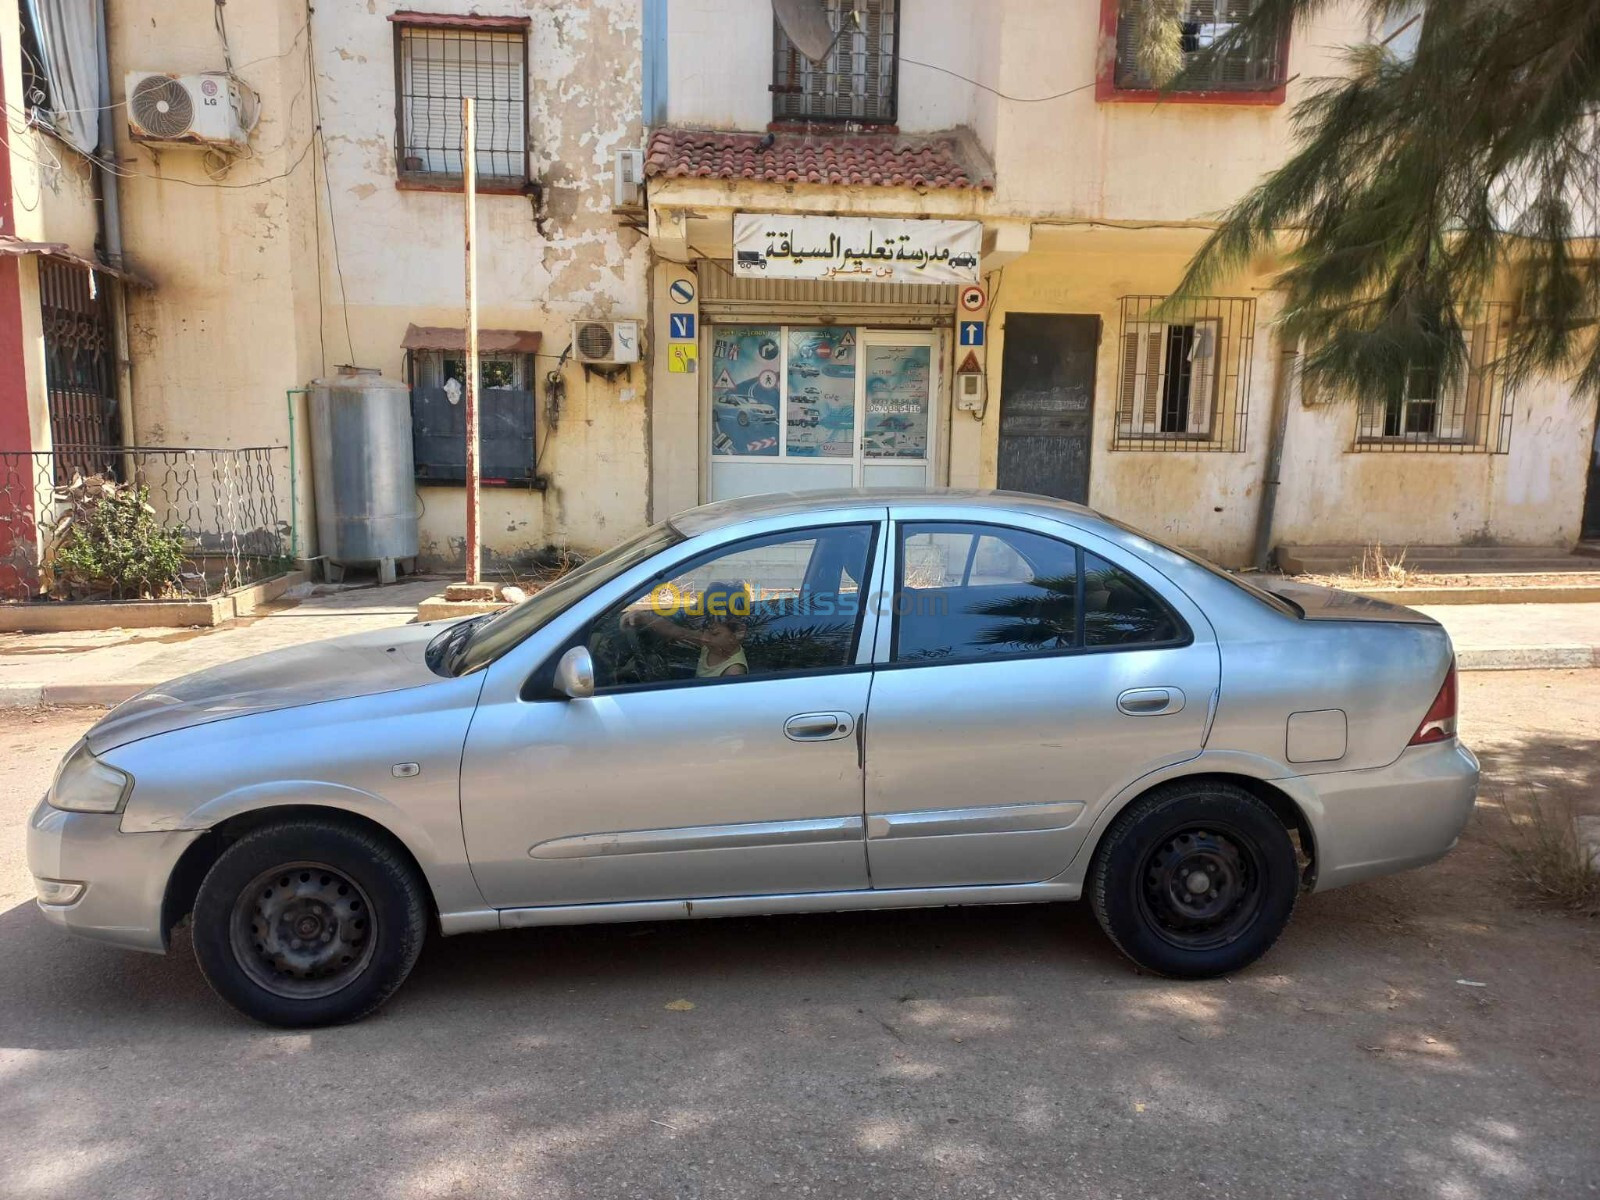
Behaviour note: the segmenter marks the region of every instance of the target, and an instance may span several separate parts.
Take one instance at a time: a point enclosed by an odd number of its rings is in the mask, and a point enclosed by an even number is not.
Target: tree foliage
[[[1600,348],[1595,335],[1600,303],[1600,1],[1587,0],[1363,0],[1372,30],[1406,29],[1406,39],[1387,46],[1381,33],[1345,51],[1346,74],[1316,81],[1291,113],[1295,144],[1292,155],[1233,206],[1188,267],[1179,295],[1201,294],[1259,255],[1282,248],[1285,333],[1306,342],[1305,371],[1317,384],[1344,394],[1393,398],[1411,370],[1437,371],[1442,382],[1459,378],[1467,365],[1466,336],[1476,305],[1509,292],[1515,311],[1504,366],[1512,385],[1534,373],[1566,374],[1584,395],[1600,393]],[[1305,25],[1334,6],[1336,0],[1259,0],[1249,15],[1169,82],[1178,87],[1218,55],[1292,24]]]

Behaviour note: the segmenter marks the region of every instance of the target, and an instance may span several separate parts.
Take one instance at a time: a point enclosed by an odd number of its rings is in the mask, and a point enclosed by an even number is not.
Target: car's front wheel
[[[296,819],[258,829],[242,837],[219,856],[201,884],[193,911],[193,941],[200,968],[215,992],[246,1015],[269,1024],[291,1027],[319,1026],[356,1020],[372,1012],[400,986],[414,965],[425,936],[428,916],[423,884],[410,861],[384,838],[334,821]]]
[[[1219,781],[1173,784],[1154,790],[1120,815],[1099,846],[1089,879],[1089,895],[1101,927],[1126,955],[1141,966],[1164,975],[1182,978],[1209,978],[1242,968],[1265,954],[1290,920],[1301,882],[1296,851],[1282,823],[1262,800],[1240,787]]]

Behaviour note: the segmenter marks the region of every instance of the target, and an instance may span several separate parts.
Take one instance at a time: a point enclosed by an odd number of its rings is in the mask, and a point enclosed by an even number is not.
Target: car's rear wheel
[[[1264,955],[1290,920],[1300,884],[1296,851],[1286,829],[1267,805],[1249,792],[1231,784],[1209,781],[1165,786],[1145,796],[1120,815],[1101,843],[1089,876],[1089,895],[1101,927],[1126,955],[1141,966],[1166,976],[1202,979],[1238,970]]]
[[[405,856],[384,838],[332,821],[301,819],[261,828],[242,837],[219,856],[200,886],[193,913],[193,943],[202,971],[217,994],[247,1015],[269,1024],[293,1027],[325,1025],[355,1020],[373,1011],[397,989],[412,969],[426,934],[427,909],[422,882]]]

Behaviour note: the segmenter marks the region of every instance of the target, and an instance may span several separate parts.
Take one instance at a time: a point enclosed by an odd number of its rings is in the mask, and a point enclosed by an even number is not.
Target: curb
[[[1547,647],[1507,647],[1457,650],[1457,668],[1462,671],[1522,670],[1600,668],[1600,646],[1571,645]],[[65,685],[11,684],[0,685],[0,709],[51,706],[79,706],[112,707],[161,682],[150,681],[137,683],[109,683]]]
[[[0,709],[9,708],[52,706],[81,706],[112,707],[151,687],[154,683],[101,683],[64,685],[14,684],[0,685]]]

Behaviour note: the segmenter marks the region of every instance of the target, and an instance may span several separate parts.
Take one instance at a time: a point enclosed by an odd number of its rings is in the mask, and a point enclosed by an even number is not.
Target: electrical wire
[[[907,57],[901,54],[898,61],[941,73],[957,79],[1009,102],[1026,104],[1043,103],[1056,100],[1096,86],[1096,81],[1048,95],[1035,97],[1025,97],[1015,96],[961,74],[953,70]]]
[[[349,318],[348,299],[340,254],[331,181],[328,170],[328,150],[322,124],[314,48],[314,32],[311,28],[312,10],[308,0],[306,30],[307,69],[309,73],[313,124],[313,137],[320,145],[323,184],[327,202],[328,218],[334,262],[340,290],[342,316],[347,340],[347,352],[352,363],[356,361]],[[318,262],[319,284],[319,304],[321,292],[321,256],[319,251]]]

